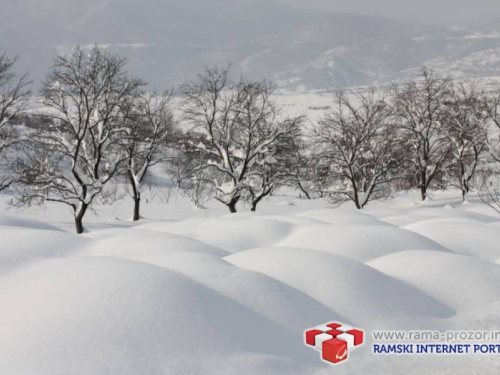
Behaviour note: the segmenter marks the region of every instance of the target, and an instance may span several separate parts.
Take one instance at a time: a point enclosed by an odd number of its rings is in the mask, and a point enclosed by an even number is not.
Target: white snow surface
[[[135,225],[125,220],[132,203],[124,199],[119,208],[100,208],[101,218],[89,217],[89,234],[73,235],[69,213],[53,205],[48,208],[54,214],[40,213],[36,221],[14,211],[0,217],[0,375],[82,375],[239,374],[499,374],[500,357],[480,355],[450,356],[374,356],[370,348],[372,330],[500,330],[500,215],[478,202],[461,206],[457,195],[442,194],[425,204],[417,204],[413,196],[401,196],[391,201],[373,204],[362,212],[348,206],[333,209],[324,201],[295,200],[293,205],[283,205],[283,196],[264,202],[257,213],[226,214],[215,202],[206,210],[194,210],[187,204],[144,207],[146,218],[167,214],[171,220],[149,219]],[[303,344],[304,330],[335,320],[365,330],[369,342],[352,353],[348,362],[333,367],[320,360],[319,352]],[[105,219],[120,216],[120,221]]]

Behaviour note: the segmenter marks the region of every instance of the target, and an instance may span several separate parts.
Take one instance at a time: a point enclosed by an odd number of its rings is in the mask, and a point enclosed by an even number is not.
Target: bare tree
[[[492,93],[488,99],[488,116],[492,123],[494,127],[495,131],[490,133],[488,139],[488,144],[491,157],[496,161],[500,162],[500,101],[500,84],[496,84],[494,89]]]
[[[463,200],[467,201],[467,196],[470,190],[470,186],[479,165],[480,159],[486,150],[487,146],[487,125],[488,119],[487,108],[487,104],[484,92],[478,88],[476,81],[472,81],[468,83],[464,82],[459,82],[450,86],[450,95],[446,102],[446,120],[444,128],[444,133],[449,141],[452,162],[450,169],[462,192]]]
[[[105,206],[110,206],[123,199],[127,196],[127,192],[124,190],[119,181],[111,180],[102,190],[100,194],[96,198],[99,204]]]
[[[133,100],[131,104],[131,115],[127,116],[128,120],[128,134],[126,144],[127,166],[127,174],[131,189],[134,203],[133,221],[138,221],[140,218],[140,205],[142,188],[142,184],[151,167],[161,162],[165,153],[163,149],[165,146],[168,138],[174,130],[174,123],[173,114],[171,108],[171,97],[169,93],[141,93],[138,97]]]
[[[310,152],[303,156],[297,164],[300,168],[297,172],[296,180],[300,179],[299,186],[299,190],[303,192],[305,196],[309,199],[313,196],[321,199],[329,196],[331,192],[329,190],[333,185],[336,178],[332,173],[331,166],[328,161],[325,160],[320,157],[320,152],[311,149]]]
[[[304,194],[305,197],[310,200],[311,198],[311,193],[310,191],[311,185],[309,180],[310,176],[308,172],[310,171],[309,165],[311,160],[309,150],[306,144],[303,140],[299,138],[295,143],[295,147],[292,151],[291,159],[292,157],[292,172],[291,185]]]
[[[479,197],[483,203],[493,208],[496,212],[500,214],[500,177],[499,173],[494,171],[491,169],[486,169],[479,172],[475,177]]]
[[[0,176],[0,192],[7,188],[13,183],[14,179],[12,171],[12,161],[8,160],[8,154],[11,149],[20,142],[21,137],[16,130],[13,121],[19,120],[26,108],[31,93],[28,87],[31,82],[27,74],[17,77],[14,71],[14,67],[16,62],[16,58],[10,58],[4,54],[0,54],[0,169],[2,170]]]
[[[251,206],[251,211],[256,211],[257,205],[266,197],[272,194],[282,187],[288,185],[292,186],[296,181],[294,152],[296,151],[296,142],[300,137],[300,128],[302,124],[302,117],[297,117],[289,121],[296,122],[288,124],[289,132],[280,139],[275,145],[273,151],[266,154],[261,155],[256,162],[251,173],[247,179],[247,184],[248,196]]]
[[[200,169],[189,178],[186,182],[186,186],[184,186],[182,190],[182,194],[189,199],[194,204],[196,208],[204,208],[204,205],[213,197],[214,193],[213,176],[210,175],[212,171],[205,169]]]
[[[230,79],[228,70],[216,68],[209,69],[207,68],[204,75],[200,74],[197,82],[185,83],[181,88],[185,96],[184,109],[184,118],[190,123],[193,130],[202,133],[207,139],[202,148],[215,159],[213,168],[218,168],[224,175],[224,181],[217,188],[217,199],[226,205],[231,212],[236,212],[236,205],[241,197],[240,177],[234,166],[234,162],[230,157],[230,144],[237,124],[238,108],[241,102],[237,88]]]
[[[335,203],[341,203],[352,200],[358,209],[364,208],[369,201],[384,197],[388,191],[386,185],[394,179],[393,172],[399,163],[391,156],[396,142],[390,127],[388,106],[381,93],[371,88],[367,93],[349,92],[338,90],[335,96],[335,104],[332,110],[319,121],[314,127],[311,135],[320,160],[329,167],[332,178],[336,183],[332,188],[331,194]]]
[[[205,154],[198,151],[195,145],[202,141],[197,134],[177,132],[170,137],[172,147],[168,147],[164,159],[164,169],[175,184],[176,190],[176,202],[179,193],[185,184],[190,184],[196,170],[207,162],[204,158]]]
[[[443,131],[443,125],[446,121],[445,103],[448,95],[451,81],[447,78],[437,78],[433,72],[424,68],[421,73],[420,80],[411,81],[401,86],[394,86],[392,94],[393,109],[397,124],[405,138],[405,148],[408,153],[408,160],[412,166],[413,172],[417,178],[423,202],[427,199],[427,190],[441,170],[449,152],[448,140]]]
[[[288,184],[296,188],[300,193],[304,195],[307,200],[313,197],[323,198],[328,195],[328,189],[333,185],[333,178],[330,170],[330,166],[319,158],[317,151],[312,143],[308,142],[303,139],[294,142],[294,148],[291,157],[292,178],[288,180]],[[331,106],[327,106],[326,109],[331,109]]]
[[[273,85],[264,81],[256,82],[242,78],[236,82],[230,79],[228,70],[216,68],[206,69],[204,74],[198,76],[198,81],[184,84],[182,88],[185,96],[184,115],[194,131],[203,135],[203,141],[197,146],[199,150],[209,157],[210,161],[204,168],[216,169],[221,177],[214,181],[216,192],[215,198],[226,205],[231,212],[236,212],[236,205],[244,192],[248,190],[249,177],[255,173],[257,162],[264,163],[268,161],[266,157],[273,154],[283,138],[295,131],[291,129],[297,125],[298,121],[283,117],[271,97],[274,91]]]
[[[42,204],[46,202],[56,202],[70,206],[74,214],[75,224],[77,233],[84,232],[83,219],[89,207],[105,186],[115,175],[125,158],[123,147],[127,134],[126,121],[127,105],[130,99],[143,84],[141,80],[130,78],[125,68],[127,59],[105,52],[96,47],[89,50],[76,47],[69,56],[60,55],[55,57],[54,64],[43,83],[41,94],[41,103],[46,116],[52,119],[52,124],[49,128],[43,129],[32,139],[32,147],[33,157],[23,176],[24,191],[19,200],[19,204]]]

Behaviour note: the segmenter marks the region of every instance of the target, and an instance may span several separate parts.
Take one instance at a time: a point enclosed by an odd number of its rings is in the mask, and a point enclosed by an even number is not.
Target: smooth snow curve
[[[499,217],[489,214],[483,206],[472,204],[451,209],[427,206],[398,207],[388,204],[377,204],[362,213],[348,208],[315,210],[285,207],[261,214],[247,213],[210,218],[145,223],[134,227],[109,227],[80,236],[66,233],[55,227],[31,220],[0,217],[0,375],[63,375],[236,374],[330,374],[334,370],[303,344],[303,331],[309,327],[336,320],[364,329],[367,333],[367,343],[344,364],[335,367],[335,374],[452,374],[498,373],[499,361],[485,356],[373,356],[370,349],[371,330],[500,330],[500,250]]]

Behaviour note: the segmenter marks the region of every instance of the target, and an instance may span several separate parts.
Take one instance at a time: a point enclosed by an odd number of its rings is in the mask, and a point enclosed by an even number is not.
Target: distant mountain
[[[128,57],[131,71],[149,81],[157,88],[166,88],[192,77],[206,65],[233,63],[235,74],[242,72],[252,77],[273,79],[284,89],[325,89],[337,85],[362,85],[404,78],[425,63],[447,73],[480,76],[500,75],[500,34],[489,24],[473,30],[452,30],[444,28],[410,25],[370,16],[302,10],[270,1],[192,0],[89,0],[19,0],[9,2],[0,13],[0,47],[11,53],[19,53],[19,69],[30,71],[35,79],[42,77],[54,54],[68,52],[75,44],[88,45],[96,43]]]
[[[491,20],[478,26],[477,29],[482,32],[488,32],[492,33],[493,32],[500,33],[500,17]]]

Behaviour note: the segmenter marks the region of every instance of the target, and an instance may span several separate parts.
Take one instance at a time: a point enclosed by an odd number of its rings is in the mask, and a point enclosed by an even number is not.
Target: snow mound
[[[379,220],[376,218],[367,214],[362,213],[357,210],[346,208],[342,208],[338,209],[321,209],[308,211],[297,215],[326,222],[331,224],[344,225],[373,225],[388,226],[389,224]]]
[[[428,295],[457,311],[483,307],[500,299],[500,269],[498,265],[475,258],[449,253],[425,251],[411,251],[407,252],[392,254],[369,263],[371,266],[384,273],[414,286]]]
[[[274,220],[299,225],[327,225],[328,223],[323,221],[311,218],[301,216],[293,215],[295,216],[289,215],[291,216],[279,215],[268,215],[264,216],[260,216],[259,218],[262,219]]]
[[[143,229],[152,229],[161,230],[168,233],[180,234],[203,242],[215,247],[231,252],[235,252],[251,248],[271,245],[279,241],[288,235],[295,225],[281,221],[264,220],[257,217],[244,217],[236,215],[233,217],[228,217],[204,219],[190,220],[189,223],[169,224],[162,226],[157,226],[145,225],[140,227]]]
[[[495,227],[474,222],[468,222],[461,220],[451,220],[447,222],[425,221],[406,227],[414,232],[431,239],[445,247],[453,251],[461,254],[468,255],[495,262],[500,261],[500,231]]]
[[[0,218],[0,374],[31,375],[69,374],[74,375],[141,375],[145,374],[230,375],[331,374],[332,368],[321,361],[317,352],[303,345],[303,330],[330,321],[338,321],[365,329],[369,344],[355,353],[356,359],[334,368],[340,374],[490,373],[492,363],[488,357],[424,356],[372,356],[369,343],[371,330],[454,330],[488,329],[500,327],[500,237],[497,219],[475,203],[444,210],[443,204],[398,208],[394,204],[380,203],[363,212],[347,208],[305,210],[300,207],[317,208],[317,203],[298,200],[294,207],[266,206],[266,215],[246,212],[218,217],[203,217],[182,221],[152,222],[135,226],[131,223],[92,223],[92,231],[80,236],[64,232],[31,220]],[[188,208],[192,216],[201,215]]]
[[[454,223],[479,224],[483,224],[484,222],[480,220],[469,217],[463,216],[444,217],[429,218],[425,220],[420,220],[403,226],[403,228],[411,230],[416,227],[428,224],[432,225],[436,223],[450,223],[450,222]]]
[[[147,230],[154,231],[175,233],[184,231],[195,228],[199,225],[203,224],[206,220],[206,218],[197,218],[181,221],[175,221],[169,220],[137,225],[131,229],[138,230]]]
[[[3,278],[0,283],[0,298],[3,307],[0,312],[0,330],[4,339],[0,340],[0,373],[17,375],[69,373],[74,374],[118,374],[122,375],[199,373],[226,374],[234,373],[234,367],[243,355],[247,373],[257,373],[265,367],[264,373],[272,374],[276,365],[283,371],[308,372],[317,359],[315,354],[304,350],[299,336],[220,294],[176,272],[139,262],[105,258],[68,258],[41,261]]]
[[[316,226],[306,227],[298,229],[284,240],[279,243],[279,246],[290,247],[295,247],[307,249],[326,251],[359,261],[364,262],[398,251],[421,249],[448,251],[446,248],[431,240],[425,237],[409,231],[390,226],[350,225],[344,225],[340,226]]]
[[[188,254],[178,253],[157,253],[153,254],[137,254],[126,258],[166,268],[184,275],[208,287],[265,317],[279,325],[283,326],[299,335],[303,333],[303,327],[314,326],[319,321],[332,319],[332,313],[330,309],[306,294],[298,293],[296,289],[260,273],[237,267],[225,260],[211,255],[192,253]]]
[[[43,230],[17,227],[0,226],[0,236],[1,240],[0,247],[0,256],[20,256],[43,257],[60,257],[73,255],[79,251],[85,246],[91,242],[91,240],[82,236],[78,236],[60,231]]]
[[[446,305],[439,303],[417,289],[389,277],[361,263],[333,254],[302,249],[282,248],[263,248],[250,250],[228,256],[225,259],[236,266],[260,272],[276,279],[324,303],[339,315],[343,317],[342,321],[357,326],[361,326],[381,324],[385,326],[389,322],[394,325],[411,322],[417,317],[425,316],[440,317],[450,317],[454,313]]]
[[[487,223],[498,221],[498,219],[488,215],[481,213],[475,212],[471,210],[462,210],[454,209],[452,210],[444,208],[422,208],[415,212],[419,215],[423,215],[433,217],[440,217],[444,218],[457,217],[464,217]]]
[[[84,252],[85,255],[102,256],[111,256],[122,257],[137,254],[144,254],[174,252],[193,252],[209,254],[221,257],[229,254],[228,252],[193,239],[175,234],[141,230],[134,230],[124,234],[122,230],[106,231],[107,237],[96,240],[95,243]]]
[[[27,228],[43,230],[56,231],[62,231],[56,227],[43,222],[31,219],[12,216],[6,215],[0,215],[0,227],[12,227]]]
[[[409,213],[400,214],[383,217],[380,217],[379,220],[383,221],[389,224],[400,227],[420,222],[424,219],[428,218],[429,219],[433,219],[428,216]]]

